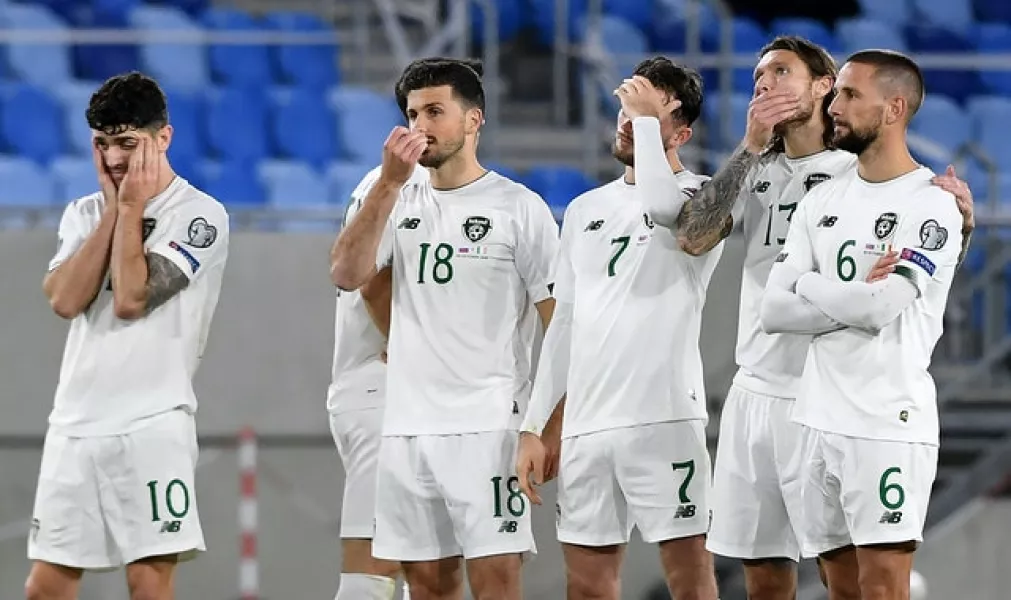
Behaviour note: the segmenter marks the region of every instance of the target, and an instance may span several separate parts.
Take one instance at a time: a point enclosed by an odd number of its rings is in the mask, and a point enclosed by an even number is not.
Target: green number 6
[[[881,502],[884,507],[890,510],[895,510],[900,508],[904,504],[905,498],[905,493],[903,487],[898,483],[888,483],[889,477],[894,474],[902,474],[901,468],[895,467],[891,467],[884,471],[879,481],[879,497]],[[894,502],[889,501],[890,492],[897,496]]]

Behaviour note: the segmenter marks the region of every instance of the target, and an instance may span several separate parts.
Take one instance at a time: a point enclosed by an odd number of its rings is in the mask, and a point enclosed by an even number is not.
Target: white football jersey
[[[165,191],[146,203],[143,219],[144,250],[168,258],[190,279],[189,286],[149,314],[137,320],[121,320],[114,315],[112,284],[109,278],[89,308],[71,321],[49,425],[63,435],[85,437],[121,434],[140,426],[144,419],[181,407],[194,412],[198,404],[191,383],[201,358],[218,299],[228,251],[229,222],[225,207],[178,176]],[[101,192],[71,202],[65,211],[59,227],[59,247],[48,268],[52,271],[75,253],[99,223],[105,205]]]
[[[722,242],[707,254],[696,258],[681,251],[672,230],[654,225],[634,189],[621,178],[574,199],[565,212],[554,292],[556,300],[573,304],[572,336],[563,435],[569,437],[610,429],[671,421],[708,418],[699,340],[702,313],[708,284],[724,248]],[[695,193],[708,178],[681,171],[676,178],[686,196]]]
[[[734,380],[736,384],[754,393],[786,398],[795,398],[811,337],[806,335],[784,334],[768,334],[762,331],[759,315],[766,284],[776,257],[783,247],[792,218],[805,195],[816,186],[856,166],[856,155],[836,150],[825,150],[810,156],[792,159],[781,152],[767,156],[750,172],[733,211],[735,223],[741,223],[746,246],[741,287],[736,357],[739,368]]]
[[[545,202],[535,193],[495,172],[489,172],[476,181],[454,190],[435,190],[429,181],[403,190],[377,256],[377,267],[393,262],[393,298],[388,355],[387,404],[384,421],[384,435],[454,434],[517,429],[527,404],[531,385],[531,350],[538,325],[535,304],[549,298],[550,270],[558,248],[558,226]]]
[[[876,261],[891,248],[900,253],[901,260],[892,276],[906,276],[917,288],[918,298],[876,336],[851,328],[816,336],[810,347],[794,415],[796,421],[816,429],[857,438],[937,444],[939,432],[935,385],[928,370],[932,352],[941,334],[946,303],[960,251],[962,218],[952,195],[931,184],[932,171],[924,167],[885,183],[871,183],[861,179],[854,168],[812,191],[800,206],[781,258],[801,272],[816,271],[823,276],[840,281],[863,281]]]
[[[386,366],[381,359],[381,354],[386,348],[386,339],[373,323],[359,291],[337,291],[335,315],[335,336],[331,383],[328,389],[327,410],[332,414],[356,410],[381,407],[385,404]],[[365,176],[353,192],[344,219],[345,226],[352,220],[359,210],[364,199],[378,180],[382,167],[376,167]],[[418,165],[405,186],[411,187],[429,179],[428,170]]]

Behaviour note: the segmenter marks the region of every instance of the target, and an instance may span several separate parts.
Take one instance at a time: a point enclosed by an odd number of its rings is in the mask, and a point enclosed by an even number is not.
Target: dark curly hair
[[[108,135],[117,135],[132,129],[144,129],[154,132],[168,124],[168,112],[165,94],[155,80],[139,72],[132,72],[115,76],[107,80],[92,96],[86,112],[86,118],[90,128]]]
[[[410,92],[431,87],[450,86],[456,99],[462,101],[467,107],[485,109],[485,95],[482,82],[483,66],[481,62],[473,59],[458,59],[435,57],[416,60],[407,66],[395,86],[396,101],[406,117],[407,97]]]
[[[641,61],[635,68],[634,74],[644,77],[657,89],[675,98],[681,102],[681,106],[673,112],[673,117],[688,127],[700,116],[703,99],[703,84],[701,76],[695,70],[675,63],[663,56],[658,56]]]

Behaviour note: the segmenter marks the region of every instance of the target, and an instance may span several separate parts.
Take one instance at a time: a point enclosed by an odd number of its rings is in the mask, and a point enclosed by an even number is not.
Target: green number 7
[[[622,236],[611,240],[612,245],[618,244],[619,246],[610,260],[608,266],[608,276],[611,277],[615,276],[615,267],[616,263],[619,258],[627,248],[630,240],[629,236]]]

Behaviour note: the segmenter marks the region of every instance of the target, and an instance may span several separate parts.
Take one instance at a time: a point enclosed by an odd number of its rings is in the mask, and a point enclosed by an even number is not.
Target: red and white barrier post
[[[238,450],[238,459],[240,474],[240,495],[238,517],[240,536],[239,590],[241,600],[256,600],[260,597],[259,590],[257,547],[257,524],[256,457],[257,451],[255,433],[251,427],[246,427],[240,432]]]

